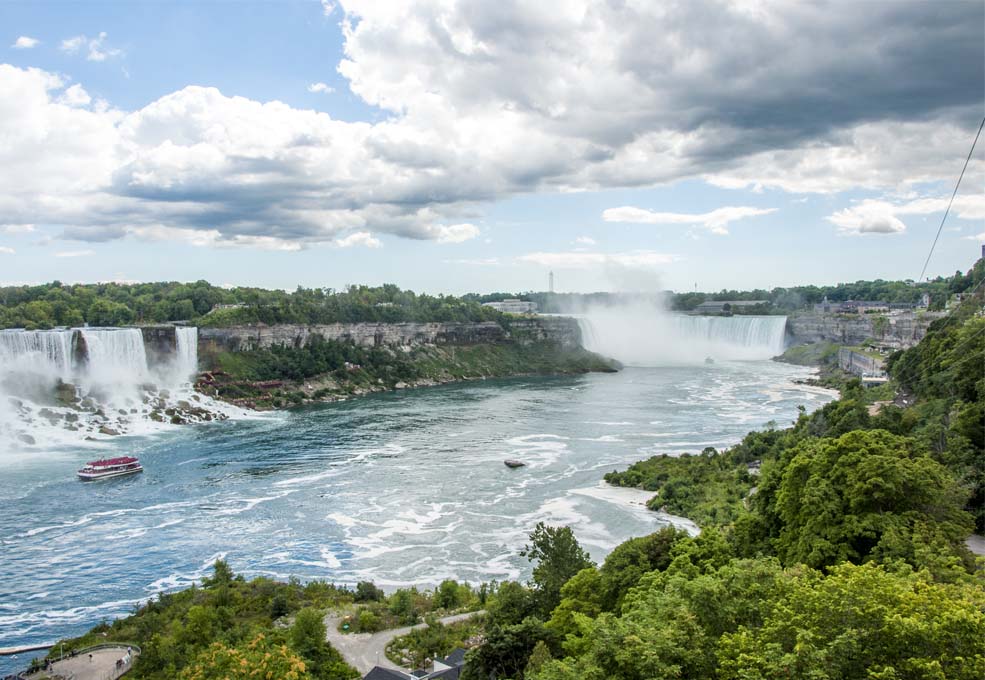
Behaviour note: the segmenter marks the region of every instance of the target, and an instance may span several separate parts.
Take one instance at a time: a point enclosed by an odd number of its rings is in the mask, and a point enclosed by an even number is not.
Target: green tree
[[[594,566],[587,553],[578,543],[570,527],[551,527],[542,522],[537,524],[530,536],[530,543],[525,546],[521,554],[536,563],[532,573],[532,579],[539,597],[540,610],[546,617],[560,601],[562,586],[573,576],[583,569]]]
[[[261,633],[243,646],[232,647],[218,641],[196,657],[194,661],[178,675],[179,680],[258,680],[262,679],[293,680],[308,680],[312,677],[307,671],[304,661],[283,644],[275,644]]]
[[[863,562],[871,557],[897,558],[916,563],[915,550],[909,538],[922,527],[933,525],[955,555],[964,554],[963,540],[971,533],[973,526],[970,516],[962,510],[965,494],[945,468],[917,448],[913,440],[877,430],[849,432],[836,439],[807,440],[798,446],[784,472],[775,502],[778,516],[784,524],[777,541],[779,555],[786,565],[801,562],[814,567],[830,566],[842,561]]]
[[[985,592],[978,586],[936,584],[917,574],[902,575],[889,573],[880,566],[843,564],[833,568],[828,578],[810,570],[795,578],[790,589],[777,600],[761,626],[744,626],[721,637],[719,678],[790,678],[843,680],[867,678],[889,680],[978,680],[985,676]]]

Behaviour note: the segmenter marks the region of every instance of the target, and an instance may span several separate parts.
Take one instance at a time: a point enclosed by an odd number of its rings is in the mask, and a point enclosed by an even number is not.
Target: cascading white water
[[[754,316],[708,317],[669,313],[646,304],[628,307],[598,308],[577,316],[586,348],[630,365],[653,366],[702,363],[708,358],[715,360],[763,360],[780,354],[784,351],[786,316]]]
[[[29,331],[15,329],[0,331],[0,377],[6,367],[10,372],[34,373],[67,380],[72,374],[72,341],[74,330]]]
[[[85,328],[80,331],[86,347],[88,380],[95,384],[123,386],[136,386],[148,379],[147,356],[141,331],[137,329],[95,329]]]
[[[149,362],[143,332],[136,328],[87,328],[46,331],[0,330],[0,454],[29,446],[54,445],[100,435],[104,436],[159,427],[168,422],[193,422],[226,418],[237,411],[195,393],[191,383],[197,370],[197,328],[179,327],[175,329],[173,352],[163,355],[157,347]]]
[[[189,382],[198,371],[198,332],[196,327],[176,327],[176,350],[173,365],[173,378],[181,383]]]

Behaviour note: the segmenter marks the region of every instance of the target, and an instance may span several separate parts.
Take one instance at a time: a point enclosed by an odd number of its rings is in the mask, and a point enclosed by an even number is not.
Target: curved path
[[[127,650],[127,646],[93,649],[90,656],[89,652],[83,652],[74,657],[55,662],[52,667],[52,672],[78,680],[114,680],[130,670],[130,664],[117,669],[116,662],[124,656]],[[47,673],[43,672],[31,678],[44,678],[48,677]]]
[[[346,661],[362,674],[367,674],[375,665],[407,672],[407,670],[395,664],[386,657],[385,650],[388,643],[395,638],[406,634],[415,629],[426,628],[428,624],[424,623],[416,625],[372,633],[353,633],[343,634],[337,629],[344,616],[333,613],[326,616],[327,638],[331,645],[342,654]],[[440,618],[439,622],[446,625],[471,618],[485,613],[483,610]]]

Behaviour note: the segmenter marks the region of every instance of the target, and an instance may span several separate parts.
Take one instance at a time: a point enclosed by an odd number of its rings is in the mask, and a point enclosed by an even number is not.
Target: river
[[[642,507],[639,495],[599,487],[603,474],[654,454],[696,452],[707,446],[724,447],[771,420],[784,427],[795,419],[799,404],[811,411],[832,398],[830,392],[793,383],[808,370],[768,361],[721,361],[715,364],[657,368],[628,368],[616,374],[492,380],[397,392],[242,419],[172,428],[162,433],[63,446],[47,453],[2,457],[0,536],[0,647],[48,641],[79,633],[102,620],[127,614],[139,603],[160,592],[186,587],[206,576],[214,559],[224,556],[236,572],[280,578],[323,579],[350,584],[365,579],[387,586],[436,584],[447,577],[472,581],[528,578],[530,565],[517,554],[537,521],[569,525],[597,561],[622,540],[654,531],[667,521]],[[73,473],[85,461],[125,452],[140,456],[146,472],[129,478],[83,483]],[[22,667],[30,656],[0,659],[0,672]],[[512,470],[502,464],[505,458],[521,458],[528,467]]]

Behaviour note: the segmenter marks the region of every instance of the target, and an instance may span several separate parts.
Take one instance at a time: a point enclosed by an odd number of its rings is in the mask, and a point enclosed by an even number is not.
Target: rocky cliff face
[[[200,355],[222,351],[246,351],[278,345],[301,347],[313,336],[319,336],[327,340],[349,341],[364,347],[383,346],[457,345],[492,344],[510,342],[526,343],[540,341],[554,341],[566,348],[578,347],[581,343],[580,331],[576,320],[562,317],[537,317],[512,320],[508,329],[495,322],[467,323],[450,322],[438,323],[343,323],[319,325],[257,325],[222,328],[200,328],[198,338]]]
[[[787,331],[793,343],[797,344],[821,342],[829,342],[846,345],[859,345],[870,339],[883,346],[901,349],[914,346],[923,338],[930,324],[944,313],[925,312],[916,314],[901,314],[896,316],[864,315],[808,314],[788,317]]]

